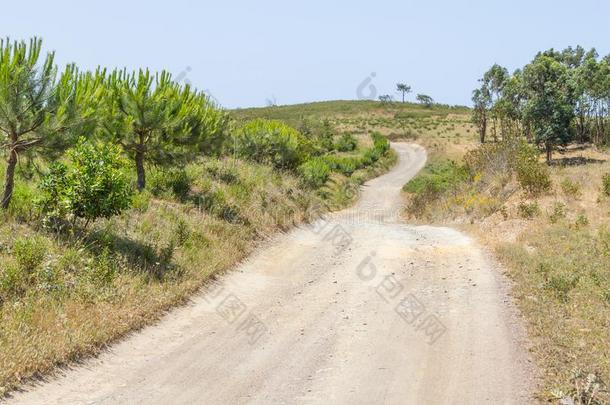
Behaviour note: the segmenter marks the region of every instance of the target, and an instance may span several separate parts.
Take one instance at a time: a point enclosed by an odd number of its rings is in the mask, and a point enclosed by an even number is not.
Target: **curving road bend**
[[[397,143],[392,145],[401,159],[392,171],[365,184],[361,198],[355,206],[273,239],[237,269],[219,278],[187,306],[175,310],[158,323],[118,343],[102,355],[55,378],[14,395],[10,402],[28,404],[251,404],[522,404],[531,402],[532,370],[526,348],[527,341],[499,268],[471,239],[451,228],[407,225],[400,220],[401,187],[423,167],[427,156],[424,149],[416,145]]]

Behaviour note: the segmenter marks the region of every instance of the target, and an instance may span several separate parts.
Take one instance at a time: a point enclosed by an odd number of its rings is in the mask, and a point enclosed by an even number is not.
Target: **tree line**
[[[82,71],[72,64],[60,70],[54,62],[54,52],[41,56],[42,40],[36,37],[28,41],[12,41],[8,38],[0,41],[0,138],[7,157],[4,182],[0,206],[5,210],[9,207],[15,184],[15,171],[20,158],[32,163],[42,159],[53,162],[82,138],[116,145],[133,162],[139,190],[146,188],[146,163],[169,164],[198,155],[202,152],[218,152],[228,121],[228,115],[220,109],[202,92],[176,82],[168,72],[153,73],[143,69],[131,72],[125,69]]]
[[[490,135],[494,141],[514,137],[523,136],[529,141],[538,145],[546,151],[547,163],[551,161],[553,150],[558,146],[574,142],[589,142],[599,145],[610,145],[610,55],[601,58],[594,48],[588,51],[578,45],[576,48],[569,47],[561,51],[552,49],[538,53],[530,63],[510,74],[506,68],[496,64],[487,71],[479,81],[481,86],[473,91],[472,100],[474,105],[473,120],[477,127],[480,140],[483,144]]]

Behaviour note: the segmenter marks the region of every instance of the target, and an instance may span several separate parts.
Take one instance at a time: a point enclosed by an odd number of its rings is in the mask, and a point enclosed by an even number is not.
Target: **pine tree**
[[[19,154],[28,150],[42,143],[45,139],[58,133],[47,129],[52,114],[56,112],[55,82],[56,72],[53,53],[47,54],[42,65],[38,65],[42,44],[42,40],[35,38],[31,39],[28,45],[25,41],[17,42],[11,42],[9,38],[0,41],[0,136],[5,139],[2,145],[8,155],[2,199],[0,204],[3,209],[8,209],[13,194],[15,170],[17,165]]]

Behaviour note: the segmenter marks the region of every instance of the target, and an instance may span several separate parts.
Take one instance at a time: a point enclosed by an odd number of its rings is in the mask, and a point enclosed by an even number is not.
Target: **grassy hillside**
[[[287,105],[258,108],[233,109],[232,114],[239,119],[251,119],[258,118],[277,119],[289,122],[297,122],[302,118],[333,119],[351,116],[367,116],[376,115],[384,112],[406,114],[412,114],[416,116],[430,116],[434,115],[443,116],[452,113],[469,113],[469,108],[460,106],[435,105],[430,108],[426,108],[418,104],[393,102],[389,103],[382,103],[378,101],[366,100],[352,101],[335,100],[337,101],[325,101],[302,104]]]
[[[418,104],[393,102],[388,104],[377,101],[361,100],[363,101],[329,101],[304,104],[232,110],[231,114],[238,122],[255,118],[279,119],[299,129],[306,129],[326,120],[341,133],[365,134],[369,131],[377,131],[392,140],[416,141],[427,148],[429,155],[441,154],[458,157],[475,144],[477,139],[475,127],[471,122],[471,110],[461,106],[434,105],[429,108]]]

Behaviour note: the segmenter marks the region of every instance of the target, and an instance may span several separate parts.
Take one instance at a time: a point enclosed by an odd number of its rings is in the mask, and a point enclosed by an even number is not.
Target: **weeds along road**
[[[59,404],[86,403],[173,404],[292,404],[296,403],[345,404],[521,404],[530,402],[531,371],[525,348],[525,338],[499,271],[471,239],[450,228],[407,225],[400,220],[401,186],[424,166],[426,153],[419,145],[392,144],[401,159],[391,172],[367,183],[357,206],[275,238],[240,267],[217,280],[187,306],[172,312],[155,326],[146,329],[117,344],[98,358],[64,372],[62,376],[13,395],[14,403]]]

